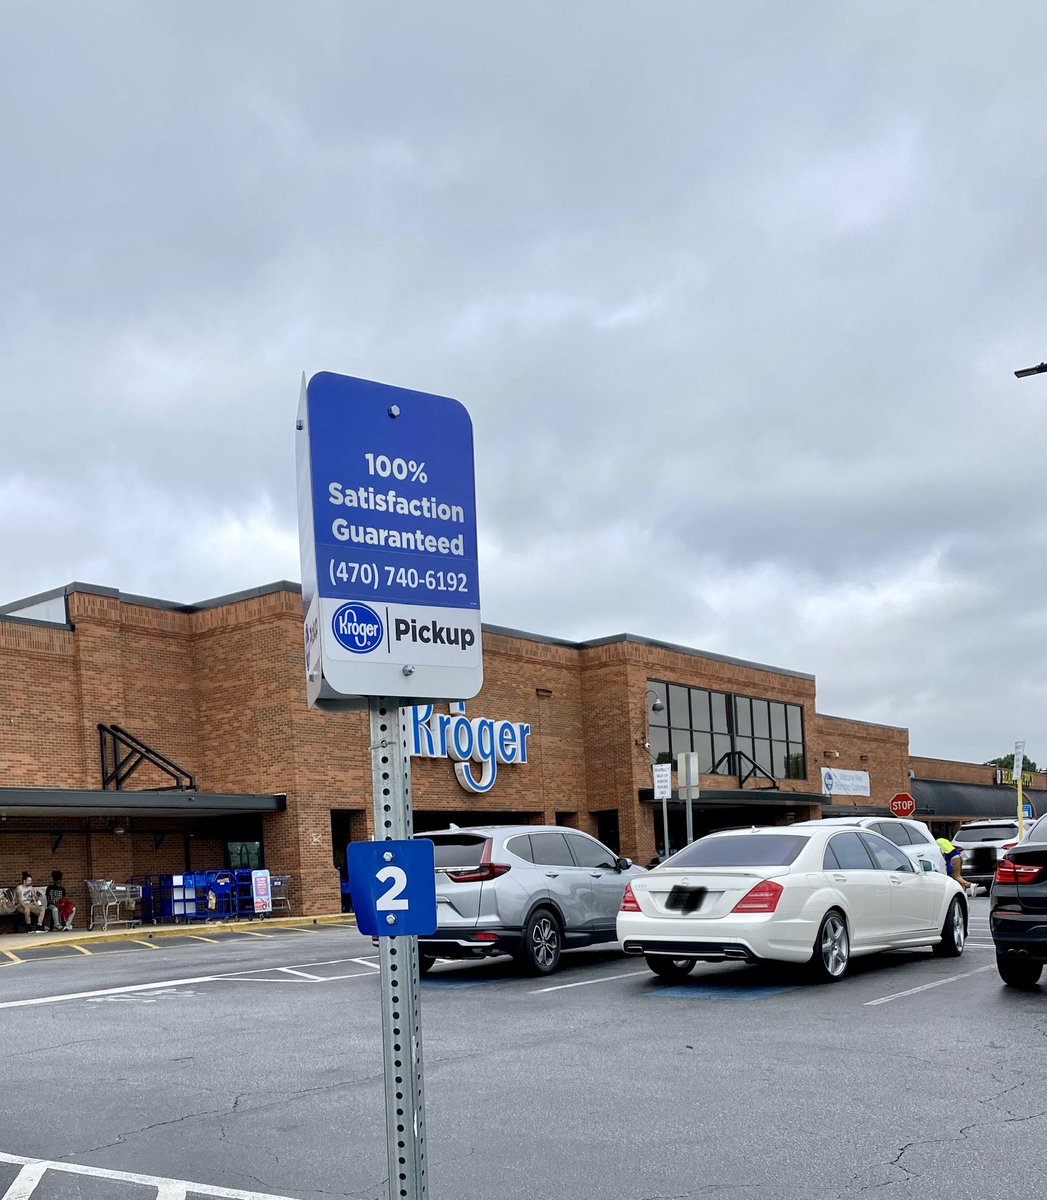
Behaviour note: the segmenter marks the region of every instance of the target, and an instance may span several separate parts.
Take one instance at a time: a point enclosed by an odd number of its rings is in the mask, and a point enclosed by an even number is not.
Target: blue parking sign
[[[436,901],[435,853],[432,841],[423,839],[351,842],[347,848],[350,889],[359,932],[371,936],[402,936],[434,933],[437,926]]]

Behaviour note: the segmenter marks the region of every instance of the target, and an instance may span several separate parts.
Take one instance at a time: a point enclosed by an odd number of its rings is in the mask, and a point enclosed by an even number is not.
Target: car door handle
[[[545,872],[546,876],[550,878],[557,878],[560,872]]]
[[[847,882],[847,876],[844,874],[838,874],[834,873],[832,877],[835,881],[840,882]]]
[[[901,886],[902,880],[892,875],[890,878],[891,883],[896,886]]]
[[[602,878],[604,873],[602,871],[590,872],[591,877],[595,879]]]

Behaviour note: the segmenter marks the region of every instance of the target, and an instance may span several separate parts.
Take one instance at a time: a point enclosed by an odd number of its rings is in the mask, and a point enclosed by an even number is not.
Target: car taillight
[[[479,864],[475,867],[470,867],[457,870],[449,870],[445,873],[450,880],[457,883],[490,881],[497,878],[511,870],[510,864],[496,863],[491,861],[492,840],[488,838],[484,845]]]
[[[994,882],[999,883],[1018,884],[1035,882],[1043,873],[1044,869],[1042,865],[1018,863],[1010,859],[1004,859],[999,862],[996,870]]]
[[[459,883],[493,880],[506,873],[511,869],[509,864],[489,862],[483,862],[477,867],[445,872],[447,878],[454,882]]]
[[[624,912],[640,912],[641,910],[630,882],[624,891],[619,911]]]
[[[752,888],[737,904],[731,912],[740,913],[774,913],[784,888],[773,880],[766,880]]]

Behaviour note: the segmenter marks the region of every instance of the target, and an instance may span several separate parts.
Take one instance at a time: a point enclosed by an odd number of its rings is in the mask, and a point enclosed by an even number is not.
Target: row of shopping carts
[[[154,923],[203,922],[262,917],[279,913],[291,915],[290,876],[269,874],[269,907],[260,912],[256,899],[255,872],[245,869],[218,869],[192,873],[134,876],[124,884],[100,880],[87,880],[91,903],[89,929],[93,928],[97,918],[105,930],[114,925],[133,926],[146,922]]]

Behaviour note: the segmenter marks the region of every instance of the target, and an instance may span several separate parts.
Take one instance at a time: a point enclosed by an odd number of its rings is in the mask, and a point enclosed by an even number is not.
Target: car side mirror
[[[934,873],[934,865],[926,859],[921,859],[921,866],[923,871],[927,873]]]
[[[616,869],[620,872],[630,869],[633,864],[631,859],[626,857],[619,857],[616,861]]]

